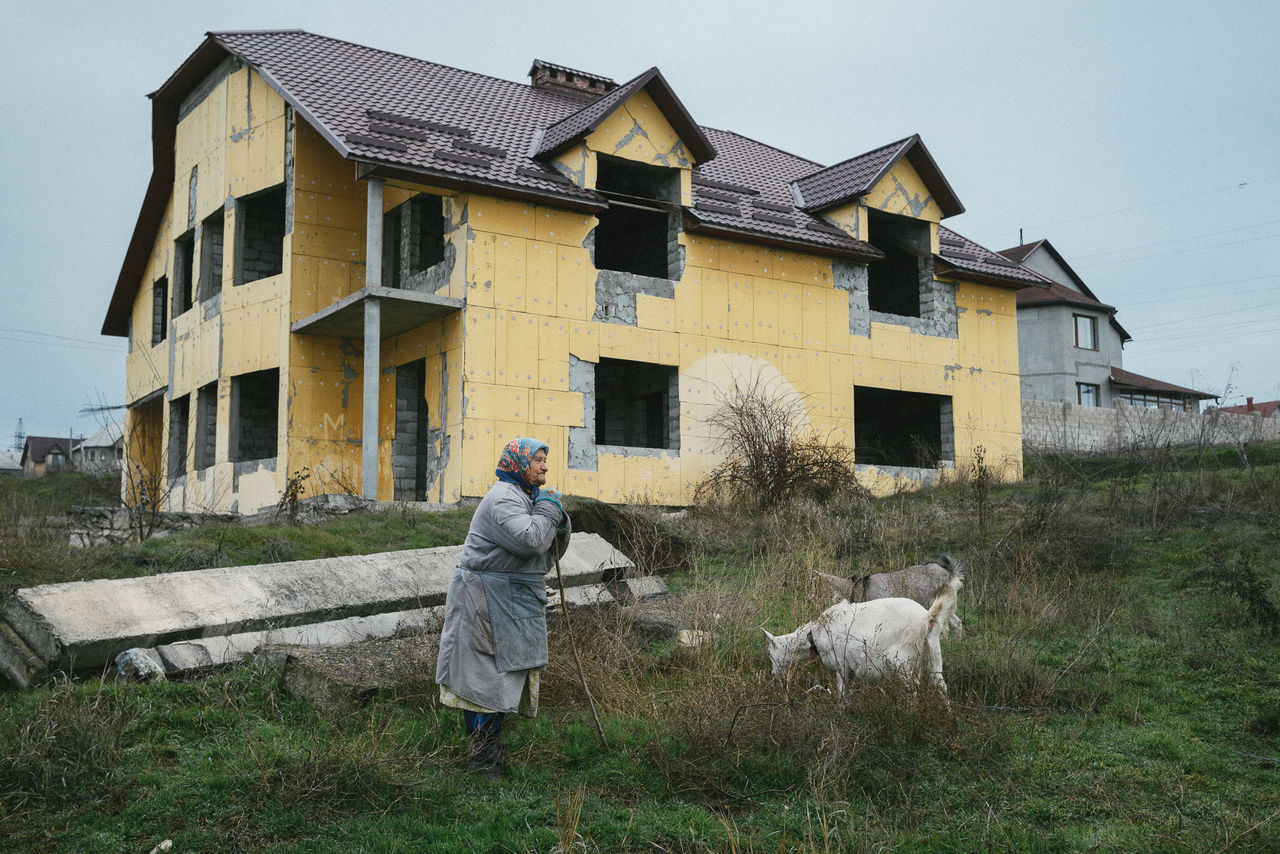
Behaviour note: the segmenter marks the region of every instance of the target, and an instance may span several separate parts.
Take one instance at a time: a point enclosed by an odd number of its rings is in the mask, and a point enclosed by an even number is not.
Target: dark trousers
[[[485,734],[496,735],[502,731],[504,713],[482,713],[463,710],[464,731],[469,735],[479,732]]]

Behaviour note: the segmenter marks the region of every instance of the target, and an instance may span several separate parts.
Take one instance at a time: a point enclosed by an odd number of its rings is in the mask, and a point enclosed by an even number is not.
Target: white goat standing
[[[874,683],[888,674],[895,674],[918,683],[930,681],[946,699],[946,685],[943,677],[940,638],[947,633],[949,621],[955,611],[958,591],[963,586],[963,573],[957,568],[936,595],[928,609],[910,598],[885,598],[859,603],[843,601],[832,606],[815,620],[804,624],[789,634],[774,636],[764,629],[774,677],[784,676],[791,665],[807,659],[819,659],[824,666],[836,672],[839,695],[844,699],[846,679],[850,677]]]

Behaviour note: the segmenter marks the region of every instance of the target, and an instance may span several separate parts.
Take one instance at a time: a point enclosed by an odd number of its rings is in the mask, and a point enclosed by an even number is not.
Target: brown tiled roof
[[[1046,241],[1041,240],[1000,251],[999,254],[1013,261],[1020,263],[1024,260]]]
[[[1262,402],[1251,402],[1241,405],[1220,407],[1220,411],[1239,414],[1250,414],[1257,413],[1263,418],[1270,418],[1275,416],[1280,407],[1280,399]]]
[[[542,134],[534,156],[541,158],[553,156],[591,132],[618,107],[640,90],[647,90],[673,126],[695,163],[713,159],[716,152],[699,127],[693,120],[657,68],[654,67],[547,128]]]
[[[48,437],[27,435],[23,450],[21,463],[25,465],[28,459],[35,463],[43,463],[50,452],[56,449],[69,456],[71,440],[66,437]]]
[[[802,206],[809,210],[822,210],[857,198],[873,189],[898,161],[906,157],[924,181],[945,217],[961,213],[965,210],[917,134],[799,178],[796,182]]]
[[[839,254],[868,261],[881,259],[884,254],[869,244],[852,238],[844,232],[797,208],[790,186],[795,179],[819,168],[818,164],[739,134],[711,128],[703,128],[718,156],[696,167],[693,180],[694,207],[687,212],[689,230],[710,233],[747,233],[777,243],[820,248]]]
[[[548,195],[596,202],[596,195],[560,179],[529,156],[535,133],[583,107],[581,98],[482,75],[305,32],[253,33],[211,33],[210,38],[254,67],[345,156],[375,164],[403,168],[422,175],[482,184],[513,186]],[[475,143],[489,150],[475,150]]]
[[[1043,304],[1064,303],[1085,307],[1108,313],[1114,312],[1115,308],[1057,282],[1047,279],[1050,283],[1049,288],[1026,291],[1020,291],[1017,295],[1017,305],[1021,307],[1031,305]]]
[[[957,275],[977,281],[1019,287],[1018,300],[1028,290],[1037,292],[1051,285],[1049,280],[993,251],[987,249],[944,226],[939,226],[940,253],[937,257],[936,270],[939,275]]]
[[[1164,393],[1179,396],[1201,399],[1215,398],[1215,395],[1157,380],[1124,370],[1118,367],[1112,366],[1110,380],[1114,385]]]
[[[583,96],[490,77],[298,30],[215,32],[153,94],[153,173],[103,327],[103,334],[127,335],[130,310],[172,187],[174,139],[180,103],[229,53],[251,66],[343,156],[362,164],[363,174],[383,174],[550,203],[586,211],[606,208],[604,197],[576,185],[540,160],[589,132],[619,103],[644,88],[668,117],[694,159],[693,206],[686,211],[687,229],[875,262],[883,254],[806,212],[820,206],[801,187],[828,201],[864,192],[901,157],[908,157],[947,214],[963,210],[917,135],[829,168],[734,133],[697,126],[655,67],[584,106]],[[947,269],[1004,286],[1042,285],[1037,276],[949,232],[939,257]]]

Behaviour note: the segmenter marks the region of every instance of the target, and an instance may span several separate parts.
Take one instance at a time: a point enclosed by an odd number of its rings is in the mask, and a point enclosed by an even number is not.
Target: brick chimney
[[[535,88],[542,89],[594,99],[616,89],[618,84],[609,78],[591,74],[535,59],[529,71],[531,85]]]
[[[1251,412],[1254,410],[1254,400],[1252,396],[1247,396],[1247,404],[1246,411]]]

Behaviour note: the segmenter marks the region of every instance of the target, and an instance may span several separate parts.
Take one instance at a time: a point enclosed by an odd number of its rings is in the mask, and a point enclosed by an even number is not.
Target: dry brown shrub
[[[855,487],[853,448],[816,433],[808,424],[808,409],[803,398],[783,383],[773,383],[759,377],[749,380],[735,381],[706,421],[715,436],[718,449],[725,457],[695,490],[695,504],[718,498],[736,500],[763,507],[772,507],[780,502],[803,497],[826,501],[843,489]]]

